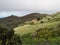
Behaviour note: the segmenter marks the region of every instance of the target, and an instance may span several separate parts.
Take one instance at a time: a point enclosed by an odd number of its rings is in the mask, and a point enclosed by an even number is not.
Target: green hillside
[[[47,14],[32,13],[22,17],[18,17],[13,15],[12,16],[6,17],[5,18],[0,18],[0,26],[2,26],[0,27],[0,32],[1,32],[0,36],[2,39],[0,39],[0,44],[2,45],[2,44],[5,45],[6,44],[6,45],[60,45],[60,12],[58,12],[54,14],[47,15]],[[6,42],[3,44],[4,41]],[[5,40],[6,37],[6,40]],[[7,29],[6,29],[7,28]],[[2,32],[1,31],[2,31]],[[5,36],[6,35],[6,36]],[[13,35],[13,36],[12,35]],[[4,40],[3,40],[4,39]],[[16,44],[15,44],[16,43]]]
[[[48,23],[50,22],[46,23],[42,23],[44,24],[39,23],[34,25],[27,25],[19,26],[15,28],[14,29],[16,34],[25,35],[23,34],[35,32],[37,30],[41,28],[48,27],[52,27],[50,26],[55,27],[55,26],[58,22],[59,24],[60,22],[58,21],[56,22]]]
[[[51,15],[47,16],[36,22],[31,24],[31,23],[28,22],[28,25],[27,23],[21,26],[19,24],[18,27],[14,28],[15,32],[15,34],[16,34],[20,35],[23,43],[23,45],[28,45],[26,44],[31,45],[60,45],[60,13],[55,13],[57,14],[53,14],[53,16]]]

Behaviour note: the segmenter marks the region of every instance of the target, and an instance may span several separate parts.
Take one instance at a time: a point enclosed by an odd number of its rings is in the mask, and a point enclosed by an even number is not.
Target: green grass
[[[48,23],[50,22],[46,23],[41,23],[43,24],[39,23],[34,25],[27,25],[19,26],[15,28],[14,27],[15,33],[16,34],[21,35],[21,36],[25,34],[32,33],[41,28],[47,27],[51,26],[49,27],[53,27],[58,23],[60,22],[58,21],[56,22]]]
[[[47,34],[52,34],[53,35],[53,31],[57,28],[57,32],[58,30],[57,26],[60,24],[60,20],[56,21],[53,21],[57,19],[54,19],[59,17],[59,15],[58,15],[56,16],[51,20],[48,21],[46,17],[46,20],[45,18],[41,19],[44,21],[47,20],[47,22],[41,23],[39,22],[42,20],[39,21],[35,24],[30,25],[29,23],[27,24],[21,25],[23,26],[19,26],[15,28],[14,27],[15,33],[16,34],[17,34],[21,36],[21,38],[23,45],[36,45],[34,44],[38,45],[39,42],[41,45],[51,45],[49,44],[54,45],[60,44],[60,36],[53,37],[53,36],[49,35],[46,40],[45,37],[43,38],[41,38],[39,36],[42,36],[39,34],[42,34],[38,32],[39,35],[38,34],[38,37],[36,37],[33,38],[31,35],[34,33],[32,32],[35,32],[41,28],[43,28],[43,30],[47,30],[47,31],[50,30],[52,32],[50,33],[48,32]],[[54,35],[59,34],[55,32]],[[44,34],[45,34],[44,31],[41,32]],[[37,38],[39,37],[40,38],[39,39]],[[46,29],[44,28],[47,27]],[[47,35],[45,35],[45,36],[46,36]],[[47,41],[47,39],[48,39],[48,40]],[[49,41],[50,41],[50,42],[49,43]]]

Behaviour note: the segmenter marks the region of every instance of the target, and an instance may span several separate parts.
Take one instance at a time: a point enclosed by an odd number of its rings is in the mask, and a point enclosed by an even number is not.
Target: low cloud
[[[56,11],[54,10],[59,11],[60,11],[60,0],[0,0],[0,11],[18,11],[31,10],[36,11],[34,10],[39,11],[41,10],[42,11]]]
[[[0,0],[0,13],[3,12],[8,12],[6,13],[10,12],[14,12],[16,11],[20,12],[18,11],[22,12],[24,15],[25,11],[29,11],[26,13],[35,12],[48,13],[50,13],[60,11],[60,0]],[[21,13],[17,13],[20,14],[21,14]]]

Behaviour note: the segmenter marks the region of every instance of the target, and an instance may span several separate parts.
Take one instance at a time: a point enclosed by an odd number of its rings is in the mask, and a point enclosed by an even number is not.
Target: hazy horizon
[[[60,0],[0,0],[0,18],[12,15],[23,16],[30,13],[42,13],[49,14],[57,12],[60,12],[60,6],[59,8],[60,4]]]

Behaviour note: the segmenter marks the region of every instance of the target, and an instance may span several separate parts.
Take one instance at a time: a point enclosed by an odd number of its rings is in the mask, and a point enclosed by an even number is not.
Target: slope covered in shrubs
[[[54,16],[48,17],[50,16],[45,17],[42,19],[38,21],[34,24],[31,25],[28,21],[28,24],[25,24],[21,26],[19,26],[15,28],[14,29],[16,34],[21,35],[21,37],[23,45],[60,45],[60,13],[56,14],[58,13],[54,14],[52,15]],[[27,26],[26,27],[26,25],[27,25]],[[20,32],[21,32],[21,33],[20,34]]]

